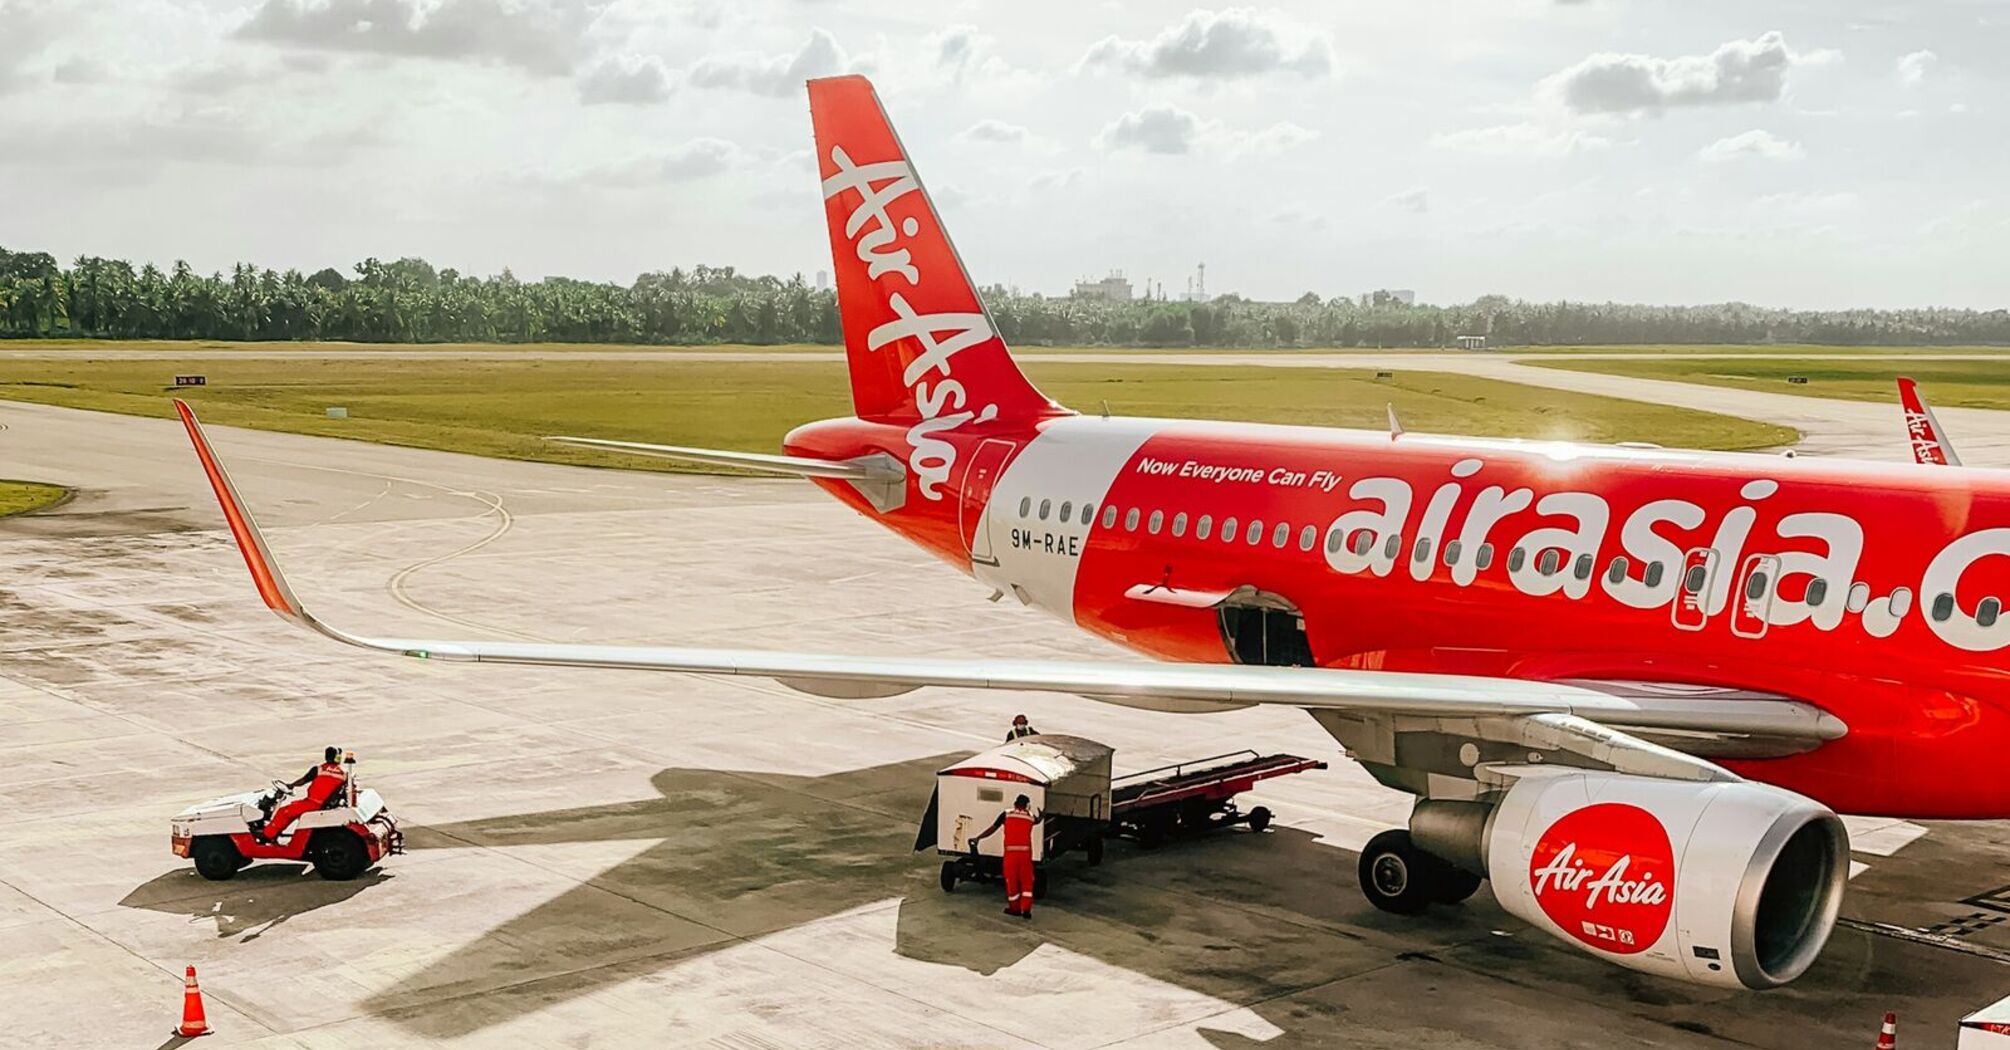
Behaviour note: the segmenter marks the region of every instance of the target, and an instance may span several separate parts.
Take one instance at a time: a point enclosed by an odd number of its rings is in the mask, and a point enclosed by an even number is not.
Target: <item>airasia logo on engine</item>
[[[1604,951],[1625,954],[1642,952],[1659,940],[1671,917],[1674,885],[1673,849],[1662,823],[1645,809],[1621,803],[1601,803],[1573,811],[1551,825],[1537,840],[1528,875],[1535,900],[1554,923],[1581,942]]]

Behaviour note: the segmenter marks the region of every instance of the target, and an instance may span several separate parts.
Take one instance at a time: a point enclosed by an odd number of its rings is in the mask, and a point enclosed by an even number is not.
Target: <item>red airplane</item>
[[[796,474],[994,589],[1159,660],[1096,662],[952,659],[365,637],[320,622],[297,601],[187,406],[181,414],[264,602],[281,617],[345,643],[417,658],[764,676],[824,697],[884,697],[927,686],[1053,691],[1168,712],[1209,712],[1273,703],[1303,708],[1379,781],[1418,797],[1408,829],[1378,835],[1360,855],[1361,888],[1378,907],[1404,914],[1465,899],[1485,876],[1505,909],[1581,949],[1626,967],[1713,985],[1764,988],[1791,982],[1818,956],[1836,919],[1851,862],[1839,812],[1949,818],[2010,817],[2010,779],[1993,775],[2010,746],[2002,602],[2010,577],[2010,485],[1998,472],[1783,457],[1318,428],[1077,415],[1043,396],[1015,366],[868,81],[842,76],[808,84],[856,416],[800,426],[775,456],[573,438],[576,443]]]

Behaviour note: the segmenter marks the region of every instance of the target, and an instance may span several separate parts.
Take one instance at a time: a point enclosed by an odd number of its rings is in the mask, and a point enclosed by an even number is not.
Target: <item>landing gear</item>
[[[1378,908],[1395,914],[1416,915],[1432,904],[1455,904],[1472,896],[1482,880],[1479,876],[1453,867],[1438,857],[1415,846],[1407,830],[1390,830],[1374,836],[1360,854],[1359,879],[1364,895]]]

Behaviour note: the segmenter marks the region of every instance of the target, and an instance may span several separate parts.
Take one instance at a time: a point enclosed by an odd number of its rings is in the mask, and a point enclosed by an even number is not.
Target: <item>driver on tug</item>
[[[308,785],[304,796],[279,807],[263,825],[253,829],[255,837],[263,843],[273,843],[299,816],[322,809],[347,786],[348,775],[341,762],[341,749],[332,746],[325,749],[323,762],[308,769],[302,776],[287,784],[288,789]]]

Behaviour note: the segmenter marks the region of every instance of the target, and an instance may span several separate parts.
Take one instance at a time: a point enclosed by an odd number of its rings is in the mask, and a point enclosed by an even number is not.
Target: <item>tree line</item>
[[[86,255],[63,267],[51,254],[0,250],[0,337],[37,337],[405,342],[753,343],[838,343],[841,337],[834,295],[795,277],[744,276],[731,267],[696,266],[642,274],[630,285],[552,277],[526,282],[508,272],[485,278],[436,268],[423,259],[363,260],[348,275],[329,268],[310,274],[240,265],[204,276],[181,261],[167,269]],[[2010,344],[2010,311],[1951,309],[1796,311],[1734,303],[1694,306],[1522,301],[1494,295],[1455,305],[1407,304],[1380,293],[1365,302],[1308,293],[1291,302],[1260,302],[1229,295],[1205,303],[1016,295],[991,287],[985,297],[1007,342],[1030,345],[1262,348],[1447,346],[1466,335],[1482,335],[1495,346],[1555,346],[1639,343],[1809,343],[1843,345]]]

